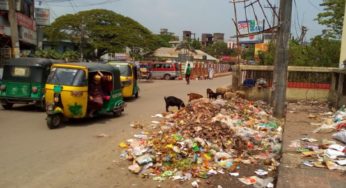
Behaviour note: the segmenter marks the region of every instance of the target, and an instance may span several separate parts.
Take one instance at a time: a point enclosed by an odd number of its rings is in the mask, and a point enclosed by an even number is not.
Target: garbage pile
[[[336,140],[324,139],[319,142],[317,139],[309,137],[304,137],[299,140],[295,140],[291,142],[290,147],[296,148],[296,151],[302,154],[303,162],[302,160],[303,165],[311,167],[324,168],[331,170],[335,170],[346,171],[346,111],[344,106],[334,113],[330,112],[321,114],[321,116],[325,116],[322,123],[320,123],[320,127],[319,127],[312,132],[316,134],[333,133],[332,138]],[[318,123],[311,123],[311,125],[319,125]],[[309,118],[315,116],[309,114]]]
[[[220,99],[212,100],[201,98],[190,102],[186,107],[174,113],[163,115],[160,121],[153,121],[154,128],[147,130],[135,135],[132,139],[122,142],[118,145],[124,149],[120,157],[128,160],[132,163],[128,168],[128,170],[143,177],[153,178],[154,180],[161,181],[168,179],[185,181],[194,178],[201,178],[205,179],[215,174],[227,172],[234,176],[238,176],[239,166],[242,163],[248,165],[253,164],[264,165],[268,171],[274,171],[279,164],[277,161],[280,156],[281,146],[281,135],[282,129],[279,122],[271,116],[271,109],[262,101],[252,102],[239,98],[234,98],[228,101]],[[257,173],[263,176],[268,174],[268,172],[260,169]],[[239,178],[240,181],[244,181],[244,178]],[[131,125],[135,128],[139,125]]]

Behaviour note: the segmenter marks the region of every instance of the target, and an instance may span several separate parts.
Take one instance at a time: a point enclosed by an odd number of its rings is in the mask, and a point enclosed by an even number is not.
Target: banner
[[[35,8],[35,18],[37,25],[41,26],[45,26],[50,25],[50,9],[40,8]]]
[[[24,27],[20,26],[22,27],[19,27],[19,40],[23,41],[24,42],[32,44],[37,45],[37,35],[36,31],[33,31]]]
[[[17,24],[31,30],[36,31],[36,24],[34,20],[27,16],[23,14],[16,12],[17,22]]]
[[[247,21],[239,21],[238,24],[238,29],[241,35],[243,34],[254,33],[258,32],[263,31],[263,21],[259,21],[258,24],[256,20],[249,20]]]

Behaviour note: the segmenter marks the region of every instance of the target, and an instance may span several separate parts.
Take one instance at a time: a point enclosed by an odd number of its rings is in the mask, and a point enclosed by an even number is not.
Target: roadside
[[[327,188],[344,188],[346,184],[346,176],[342,172],[335,170],[330,170],[326,167],[322,168],[312,167],[302,164],[312,156],[303,157],[303,153],[297,152],[297,148],[292,147],[294,142],[303,138],[313,138],[318,141],[311,143],[306,143],[309,145],[317,145],[319,147],[318,143],[326,142],[326,140],[333,141],[332,137],[332,133],[313,133],[314,130],[320,127],[320,123],[322,120],[323,113],[329,112],[327,104],[313,103],[290,103],[288,106],[288,110],[286,122],[283,135],[283,146],[281,164],[279,168],[279,173],[278,177],[277,188],[316,188],[320,187]]]

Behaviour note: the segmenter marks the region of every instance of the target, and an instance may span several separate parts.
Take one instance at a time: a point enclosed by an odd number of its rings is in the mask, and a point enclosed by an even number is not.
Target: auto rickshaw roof
[[[114,72],[112,73],[118,72],[120,75],[119,70],[112,66],[107,64],[99,63],[88,63],[83,62],[79,63],[69,63],[65,65],[70,65],[86,67],[89,71],[90,72],[105,71],[110,72]]]
[[[26,57],[24,58],[15,58],[7,60],[6,59],[5,65],[15,66],[19,66],[36,67],[43,67],[50,66],[55,63],[62,63],[65,61],[61,60],[55,60],[43,58],[32,58]]]
[[[120,65],[134,65],[134,63],[133,62],[119,61],[109,61],[108,64],[115,65],[115,64]]]

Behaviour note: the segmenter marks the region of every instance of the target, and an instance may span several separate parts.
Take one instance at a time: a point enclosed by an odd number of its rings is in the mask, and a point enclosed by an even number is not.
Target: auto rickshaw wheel
[[[113,114],[114,117],[120,117],[122,113],[122,111],[120,110],[118,111],[114,111]]]
[[[7,103],[2,104],[2,106],[5,110],[9,110],[12,109],[13,105],[13,103],[9,103],[5,102]]]
[[[62,120],[62,116],[59,114],[55,114],[53,115],[48,115],[47,118],[47,125],[49,129],[54,129],[58,128],[61,124]]]

